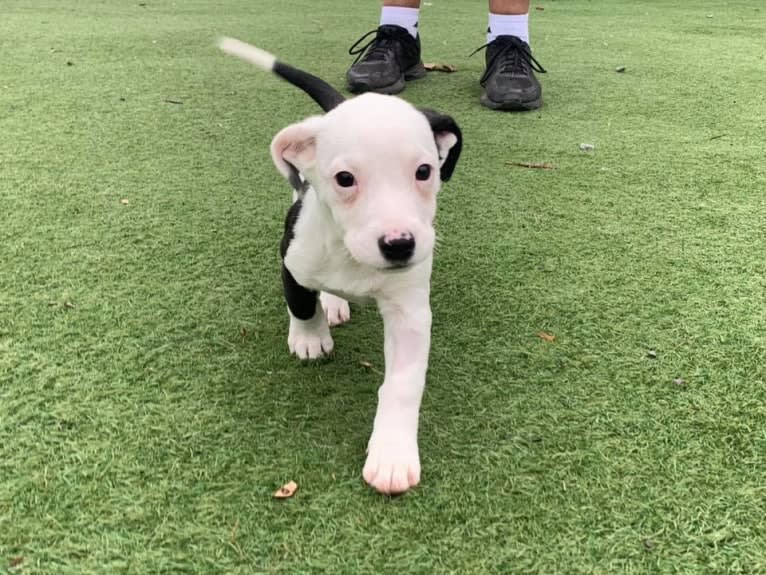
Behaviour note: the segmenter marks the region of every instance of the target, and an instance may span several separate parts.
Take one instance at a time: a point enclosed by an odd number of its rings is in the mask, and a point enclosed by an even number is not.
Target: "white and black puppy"
[[[302,359],[314,359],[334,349],[329,326],[346,322],[350,317],[348,301],[375,300],[383,317],[385,372],[363,475],[368,483],[382,493],[402,493],[420,482],[420,464],[417,440],[419,409],[425,382],[430,344],[431,318],[429,295],[435,232],[433,226],[440,183],[451,176],[462,148],[461,132],[452,117],[419,109],[396,97],[369,93],[348,100],[321,79],[277,61],[273,55],[238,40],[224,38],[219,45],[225,51],[273,72],[306,92],[327,112],[323,115],[311,117],[282,129],[272,140],[271,154],[276,167],[295,187],[294,202],[288,213],[281,249],[283,261],[282,276],[290,321],[288,340],[289,350]]]

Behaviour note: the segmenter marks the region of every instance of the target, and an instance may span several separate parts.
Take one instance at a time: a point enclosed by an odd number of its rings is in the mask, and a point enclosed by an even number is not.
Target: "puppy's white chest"
[[[367,269],[355,262],[341,246],[330,246],[330,249],[322,249],[316,242],[302,241],[304,238],[295,238],[284,259],[284,263],[299,284],[309,289],[329,292],[345,299],[360,302],[373,299],[380,290],[384,279],[379,272]]]

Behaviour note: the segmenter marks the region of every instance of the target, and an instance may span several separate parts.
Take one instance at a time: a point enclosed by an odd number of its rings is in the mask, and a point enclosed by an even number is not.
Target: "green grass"
[[[337,330],[335,358],[307,366],[288,356],[276,249],[290,190],[268,160],[268,143],[279,128],[318,111],[307,96],[214,50],[213,39],[223,33],[253,41],[341,86],[350,43],[377,22],[374,2],[224,2],[3,0],[0,43],[0,572],[34,574],[138,573],[753,573],[766,571],[766,313],[764,118],[766,114],[766,9],[759,0],[713,1],[546,0],[531,16],[533,48],[550,73],[542,77],[546,103],[540,112],[501,115],[477,104],[484,55],[466,56],[484,41],[486,6],[473,1],[435,2],[421,14],[424,58],[458,65],[456,75],[433,75],[408,87],[403,97],[453,114],[464,129],[464,155],[440,199],[438,228],[441,239],[433,279],[433,347],[420,436],[424,483],[414,492],[392,500],[375,494],[360,479],[383,364],[381,322],[374,308],[355,308],[353,323]],[[274,501],[271,492],[291,478],[301,485],[293,500]],[[524,170],[508,162],[550,162],[556,170]],[[535,336],[541,330],[557,336],[551,344]],[[579,151],[580,142],[597,146],[592,154]]]

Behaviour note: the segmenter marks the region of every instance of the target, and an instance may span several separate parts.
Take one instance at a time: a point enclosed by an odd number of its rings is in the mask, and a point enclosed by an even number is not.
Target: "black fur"
[[[273,72],[305,92],[320,105],[321,108],[326,112],[334,108],[345,100],[345,99],[338,91],[323,80],[302,70],[297,69],[287,64],[277,61],[274,64]]]
[[[298,170],[293,165],[288,162],[284,162],[288,165],[289,171],[288,180],[292,186],[298,194],[301,199],[305,193],[310,186],[308,181],[302,179]]]
[[[284,231],[280,246],[280,254],[282,258],[284,258],[291,242],[294,237],[294,227],[298,219],[302,205],[302,200],[299,199],[293,203],[288,211],[284,226]]]
[[[281,272],[285,299],[292,315],[301,320],[307,320],[312,318],[316,311],[317,292],[301,286],[283,263]],[[290,208],[285,221],[284,232],[280,247],[280,253],[283,260],[294,237],[294,226],[298,219],[302,205],[299,198]]]
[[[294,278],[284,264],[282,266],[282,279],[285,299],[292,315],[301,320],[308,320],[312,318],[316,312],[317,292],[303,287]]]
[[[440,170],[440,176],[442,181],[448,181],[451,177],[456,165],[462,149],[462,132],[453,118],[430,109],[419,109],[428,120],[434,133],[443,132],[449,132],[455,135],[457,139],[455,145],[449,150],[447,158]]]

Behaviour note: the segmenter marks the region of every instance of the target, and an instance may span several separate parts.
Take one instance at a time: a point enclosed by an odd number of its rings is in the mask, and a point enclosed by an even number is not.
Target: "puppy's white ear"
[[[313,116],[299,123],[293,124],[281,130],[273,139],[271,145],[271,151],[272,159],[277,168],[286,178],[290,179],[295,170],[302,173],[314,166],[316,155],[316,137],[323,120],[322,116]]]

